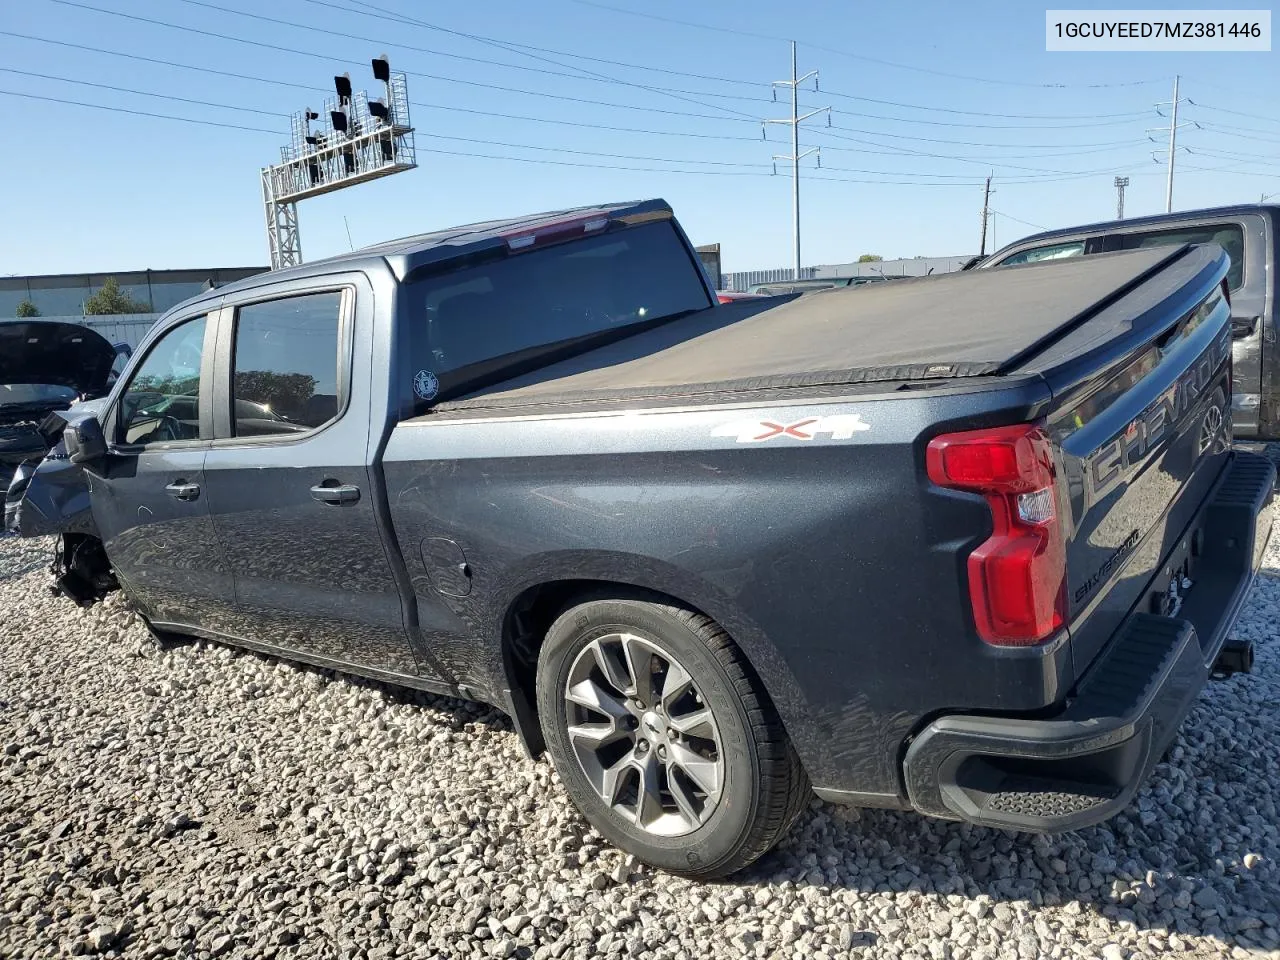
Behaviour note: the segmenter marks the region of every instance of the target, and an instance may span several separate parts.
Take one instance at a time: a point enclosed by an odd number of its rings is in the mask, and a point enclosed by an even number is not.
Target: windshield
[[[426,402],[508,374],[515,362],[535,363],[550,352],[608,332],[624,333],[628,329],[712,305],[697,264],[669,221],[634,227],[502,258],[408,284],[412,361],[418,400]]]
[[[69,404],[77,398],[76,390],[66,386],[47,384],[21,384],[0,384],[0,405],[19,404]]]

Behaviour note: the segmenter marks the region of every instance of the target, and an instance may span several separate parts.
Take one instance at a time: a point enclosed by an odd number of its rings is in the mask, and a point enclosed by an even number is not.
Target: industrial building
[[[0,319],[16,317],[19,304],[26,300],[33,304],[41,318],[77,322],[93,328],[113,342],[127,342],[135,346],[160,315],[172,307],[206,290],[266,271],[266,266],[245,267],[128,271],[92,273],[0,277]],[[149,308],[146,312],[112,315],[84,316],[85,301],[100,290],[108,277],[114,277],[123,293],[136,302]]]

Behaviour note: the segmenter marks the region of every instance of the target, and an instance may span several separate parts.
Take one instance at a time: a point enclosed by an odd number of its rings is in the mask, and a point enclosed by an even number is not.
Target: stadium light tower
[[[417,167],[405,74],[392,72],[388,57],[384,54],[372,60],[373,77],[384,85],[384,97],[371,101],[364,91],[354,91],[349,73],[334,77],[336,97],[326,101],[321,112],[308,108],[291,116],[291,143],[281,148],[281,162],[260,171],[272,270],[302,263],[297,206],[298,201]],[[324,120],[325,125],[313,130],[312,122]]]

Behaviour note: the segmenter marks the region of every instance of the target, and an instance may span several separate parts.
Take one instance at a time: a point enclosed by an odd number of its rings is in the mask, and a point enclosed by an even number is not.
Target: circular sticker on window
[[[433,372],[426,370],[420,370],[414,377],[413,388],[417,397],[424,400],[430,400],[437,395],[439,388],[438,378]]]

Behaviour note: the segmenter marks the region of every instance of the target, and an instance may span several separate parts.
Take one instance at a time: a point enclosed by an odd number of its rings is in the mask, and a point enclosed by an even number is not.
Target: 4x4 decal
[[[756,443],[778,438],[788,438],[800,441],[810,441],[820,434],[829,434],[832,440],[848,440],[857,432],[867,431],[872,427],[857,414],[842,414],[823,417],[809,417],[785,423],[773,420],[745,420],[733,421],[719,425],[712,432],[712,436],[734,436],[737,443]]]

